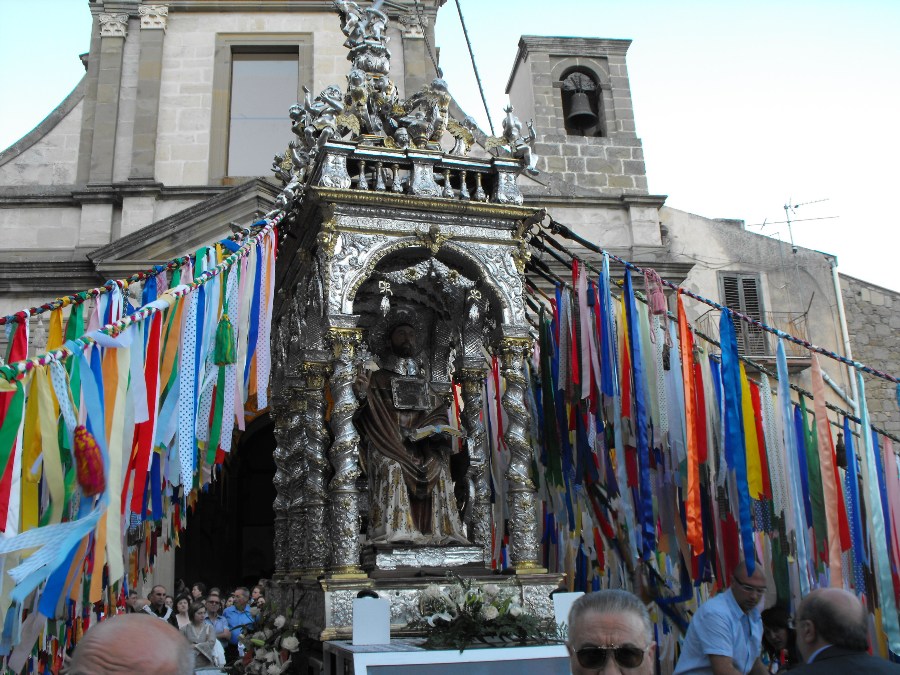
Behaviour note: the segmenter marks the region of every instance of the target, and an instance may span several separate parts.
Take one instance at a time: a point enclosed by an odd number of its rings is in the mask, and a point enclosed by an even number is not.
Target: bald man
[[[694,615],[683,643],[681,653],[674,674],[680,675],[766,675],[768,671],[759,659],[763,630],[759,606],[767,587],[766,576],[760,564],[756,564],[752,575],[747,574],[746,563],[742,562],[733,570],[731,588],[705,602]]]
[[[181,633],[166,622],[145,614],[126,614],[113,617],[91,626],[76,646],[73,657],[65,671],[65,675],[113,675],[124,674],[135,675],[152,674],[193,675],[195,658],[191,646]]]
[[[798,609],[796,624],[797,646],[806,665],[791,671],[798,673],[815,673],[825,675],[848,675],[852,673],[865,673],[869,675],[900,675],[900,666],[868,654],[868,622],[866,612],[858,598],[850,592],[836,588],[821,588],[813,591],[803,599]]]

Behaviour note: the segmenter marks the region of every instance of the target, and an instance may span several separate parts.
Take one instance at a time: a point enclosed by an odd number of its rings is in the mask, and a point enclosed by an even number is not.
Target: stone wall
[[[840,276],[849,335],[854,359],[874,368],[895,376],[900,372],[900,342],[896,339],[900,328],[900,293],[845,275]],[[880,378],[864,375],[867,401],[872,423],[900,436],[900,409],[897,398],[897,386]]]

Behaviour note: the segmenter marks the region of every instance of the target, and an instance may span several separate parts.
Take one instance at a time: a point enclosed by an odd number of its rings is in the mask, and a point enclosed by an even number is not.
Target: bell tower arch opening
[[[600,85],[595,75],[589,70],[582,67],[567,70],[561,79],[561,92],[564,124],[567,135],[576,135],[596,137],[606,136],[603,121],[604,117]]]

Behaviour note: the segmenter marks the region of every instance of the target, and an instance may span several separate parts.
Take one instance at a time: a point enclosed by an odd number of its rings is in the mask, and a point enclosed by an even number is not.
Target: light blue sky
[[[896,0],[819,1],[717,0],[556,0],[552,2],[460,0],[495,124],[501,119],[505,88],[520,34],[592,36],[633,39],[628,61],[638,134],[644,143],[650,191],[668,195],[668,205],[710,217],[742,218],[750,225],[768,222],[761,233],[787,240],[783,204],[829,199],[797,209],[793,231],[797,244],[839,255],[841,271],[900,291],[900,237],[894,197],[898,192],[900,142],[900,3]],[[0,0],[0,148],[6,147],[36,125],[77,83],[84,71],[77,56],[88,49],[90,18],[87,0],[33,0],[28,3]],[[484,126],[485,120],[453,0],[448,0],[439,16],[436,37],[446,78],[457,101]],[[829,220],[800,220],[836,216]]]

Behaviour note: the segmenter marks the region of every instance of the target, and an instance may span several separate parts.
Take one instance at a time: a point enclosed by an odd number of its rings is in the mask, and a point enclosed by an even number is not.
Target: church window
[[[561,81],[561,91],[564,123],[567,135],[595,136],[603,136],[603,125],[601,89],[595,77],[585,70],[578,69],[570,71]]]
[[[292,53],[233,53],[228,141],[228,176],[248,176],[269,175],[273,154],[284,151],[291,137],[287,111],[297,100],[298,78],[298,65],[297,52],[295,47]]]
[[[252,176],[269,176],[274,155],[285,152],[292,137],[288,112],[290,107],[303,99],[302,85],[313,83],[312,35],[305,33],[246,33],[224,34],[216,34],[209,167],[211,184],[234,184]]]
[[[720,275],[720,287],[723,304],[733,310],[760,321],[764,320],[759,280],[756,275],[726,273]],[[765,332],[760,328],[734,317],[733,319],[739,354],[751,356],[763,356],[768,354],[768,346]]]

